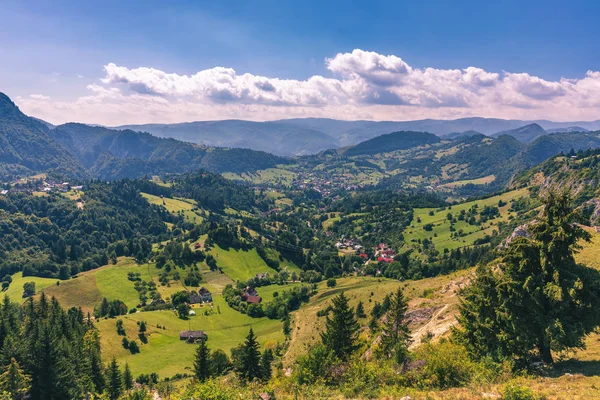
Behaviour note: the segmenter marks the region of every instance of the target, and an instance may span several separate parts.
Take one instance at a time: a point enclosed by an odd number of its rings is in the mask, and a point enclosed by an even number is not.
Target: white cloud
[[[600,109],[600,71],[590,71],[582,78],[549,81],[526,73],[492,72],[472,66],[462,69],[415,68],[399,57],[356,49],[350,53],[340,53],[324,61],[332,77],[313,76],[303,80],[284,79],[236,72],[233,68],[216,67],[199,71],[191,75],[171,73],[148,67],[130,68],[110,63],[104,67],[105,76],[99,82],[87,84],[89,94],[71,101],[57,101],[38,94],[17,99],[23,111],[55,122],[74,120],[112,125],[128,123],[163,122],[233,118],[258,120],[310,116],[356,119],[360,118],[375,119],[456,118],[467,116],[534,119],[543,118],[558,120],[597,119]]]
[[[48,96],[43,95],[39,94],[32,94],[29,96],[31,99],[38,100],[50,100],[50,97]]]

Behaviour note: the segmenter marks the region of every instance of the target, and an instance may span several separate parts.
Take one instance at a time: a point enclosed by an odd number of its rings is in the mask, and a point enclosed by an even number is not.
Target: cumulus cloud
[[[53,121],[61,122],[70,119],[109,124],[152,122],[172,122],[188,120],[236,118],[260,120],[290,117],[314,116],[350,119],[364,118],[373,119],[454,118],[476,116],[534,119],[539,118],[562,119],[596,119],[600,108],[600,71],[589,71],[584,77],[551,81],[522,72],[492,72],[473,66],[460,69],[415,68],[399,57],[356,49],[349,53],[339,53],[324,61],[330,76],[312,76],[303,80],[284,79],[237,72],[233,69],[219,66],[188,75],[167,72],[149,67],[130,68],[110,63],[104,66],[104,76],[101,80],[87,85],[89,94],[72,101],[56,101],[39,94],[17,99],[24,110],[34,110]]]

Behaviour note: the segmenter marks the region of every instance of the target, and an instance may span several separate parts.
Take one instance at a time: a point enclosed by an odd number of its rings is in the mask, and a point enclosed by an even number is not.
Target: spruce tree
[[[357,318],[362,318],[366,317],[365,311],[364,310],[364,306],[361,300],[359,302],[357,305],[355,312]]]
[[[398,288],[397,292],[390,299],[390,305],[386,315],[381,337],[381,349],[384,354],[389,357],[394,357],[397,363],[401,364],[405,361],[408,351],[408,347],[410,343],[410,334],[406,317],[406,313],[408,305],[401,288]]]
[[[128,364],[126,362],[123,374],[123,379],[124,387],[127,391],[133,388],[133,376],[131,372],[131,370]]]
[[[283,332],[286,338],[289,338],[291,333],[291,324],[290,317],[289,313],[287,313],[283,321]]]
[[[123,392],[123,381],[121,372],[115,358],[114,357],[107,370],[107,394],[111,400],[116,400],[120,397]]]
[[[238,371],[243,380],[252,381],[260,378],[262,373],[260,363],[261,353],[260,355],[259,346],[253,331],[251,328],[241,349],[241,365],[238,366]]]
[[[86,332],[83,341],[83,353],[87,362],[88,374],[92,381],[97,392],[101,393],[103,391],[105,384],[105,380],[101,355],[100,342],[100,335],[97,329],[91,329]]]
[[[357,347],[357,335],[359,328],[359,324],[355,319],[353,309],[349,306],[347,298],[342,291],[340,295],[333,299],[332,317],[327,316],[325,331],[321,333],[322,342],[328,348],[340,359],[345,360],[350,356]]]
[[[264,381],[268,381],[271,379],[272,371],[273,351],[267,348],[262,354],[260,366],[261,368],[261,377]]]
[[[584,347],[584,337],[600,326],[600,272],[576,263],[574,253],[580,248],[578,242],[591,238],[577,223],[579,216],[572,208],[568,192],[551,189],[543,196],[543,210],[540,216],[528,226],[529,237],[516,237],[505,249],[499,262],[479,268],[475,279],[463,294],[459,319],[461,326],[454,332],[473,355],[479,357],[488,355],[496,359],[511,357],[528,360],[534,350],[545,363],[553,363],[552,352]]]
[[[201,340],[196,350],[194,365],[195,376],[198,380],[202,382],[210,378],[210,352],[207,346],[207,340]]]
[[[23,371],[15,358],[12,358],[10,363],[5,372],[0,375],[0,390],[4,391],[10,394],[10,398],[13,400],[25,399],[29,388],[30,379]]]

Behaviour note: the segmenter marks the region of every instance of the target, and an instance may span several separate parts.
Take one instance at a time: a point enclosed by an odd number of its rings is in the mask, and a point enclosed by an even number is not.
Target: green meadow
[[[122,336],[116,335],[116,319],[104,319],[98,322],[97,326],[101,333],[103,354],[106,360],[115,356],[120,363],[128,362],[134,374],[157,372],[163,378],[179,373],[192,373],[192,367],[196,346],[179,340],[179,333],[183,330],[202,330],[207,333],[209,348],[214,349],[221,349],[229,353],[230,349],[243,342],[250,328],[254,329],[261,345],[273,346],[284,339],[281,321],[264,318],[251,318],[230,308],[220,296],[214,296],[214,305],[195,308],[196,315],[187,320],[180,319],[172,310],[144,312],[118,317],[123,320],[128,340],[137,340],[141,353],[132,354],[122,346]],[[143,345],[138,337],[138,321],[146,321],[148,343]]]
[[[197,208],[195,201],[188,199],[161,198],[161,197],[145,193],[141,193],[143,197],[147,199],[149,203],[162,206],[172,213],[183,215],[187,222],[200,223],[203,221],[203,217],[199,215],[193,210]]]
[[[446,248],[450,250],[462,247],[473,245],[474,240],[482,238],[486,235],[491,235],[493,231],[498,229],[498,222],[507,221],[514,213],[509,210],[511,206],[511,200],[529,196],[525,188],[504,193],[500,195],[474,201],[462,203],[443,209],[429,208],[414,208],[414,215],[412,224],[403,233],[408,246],[428,238],[440,252]],[[456,219],[462,210],[467,211],[476,204],[479,212],[486,206],[498,206],[500,199],[507,204],[499,208],[500,216],[490,220],[480,225],[471,225],[464,221],[458,220],[454,225],[456,232],[463,230],[463,234],[459,237],[452,238],[450,228],[451,224],[447,217],[450,212]],[[429,232],[423,228],[429,224],[433,226]]]
[[[9,297],[11,301],[18,302],[24,302],[23,293],[23,285],[28,282],[34,282],[35,284],[36,293],[40,292],[44,289],[51,286],[56,285],[58,281],[57,279],[36,277],[31,276],[23,277],[21,272],[12,275],[12,281],[7,290],[3,294]]]
[[[223,249],[216,244],[209,252],[215,257],[218,267],[222,269],[226,275],[234,281],[238,280],[244,282],[249,279],[260,273],[269,273],[271,276],[277,272],[275,270],[267,266],[263,259],[259,256],[255,249],[247,250],[249,251],[238,250],[231,248],[227,250]]]

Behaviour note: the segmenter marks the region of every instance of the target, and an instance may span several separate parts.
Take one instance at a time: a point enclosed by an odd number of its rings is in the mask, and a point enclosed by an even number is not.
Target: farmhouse
[[[199,291],[199,295],[201,296],[202,301],[206,303],[211,302],[212,302],[212,296],[209,290],[204,287],[201,287]]]
[[[243,300],[249,303],[257,304],[261,302],[262,298],[260,297],[255,289],[251,287],[246,287],[246,288],[243,295],[242,296],[242,300]]]
[[[200,340],[204,340],[207,339],[207,334],[203,331],[197,330],[193,330],[195,331],[181,331],[179,337],[180,335],[180,340],[185,340],[189,343],[194,343]]]
[[[212,302],[212,296],[209,290],[202,286],[198,292],[192,291],[190,294],[190,304],[193,304],[208,303]]]

